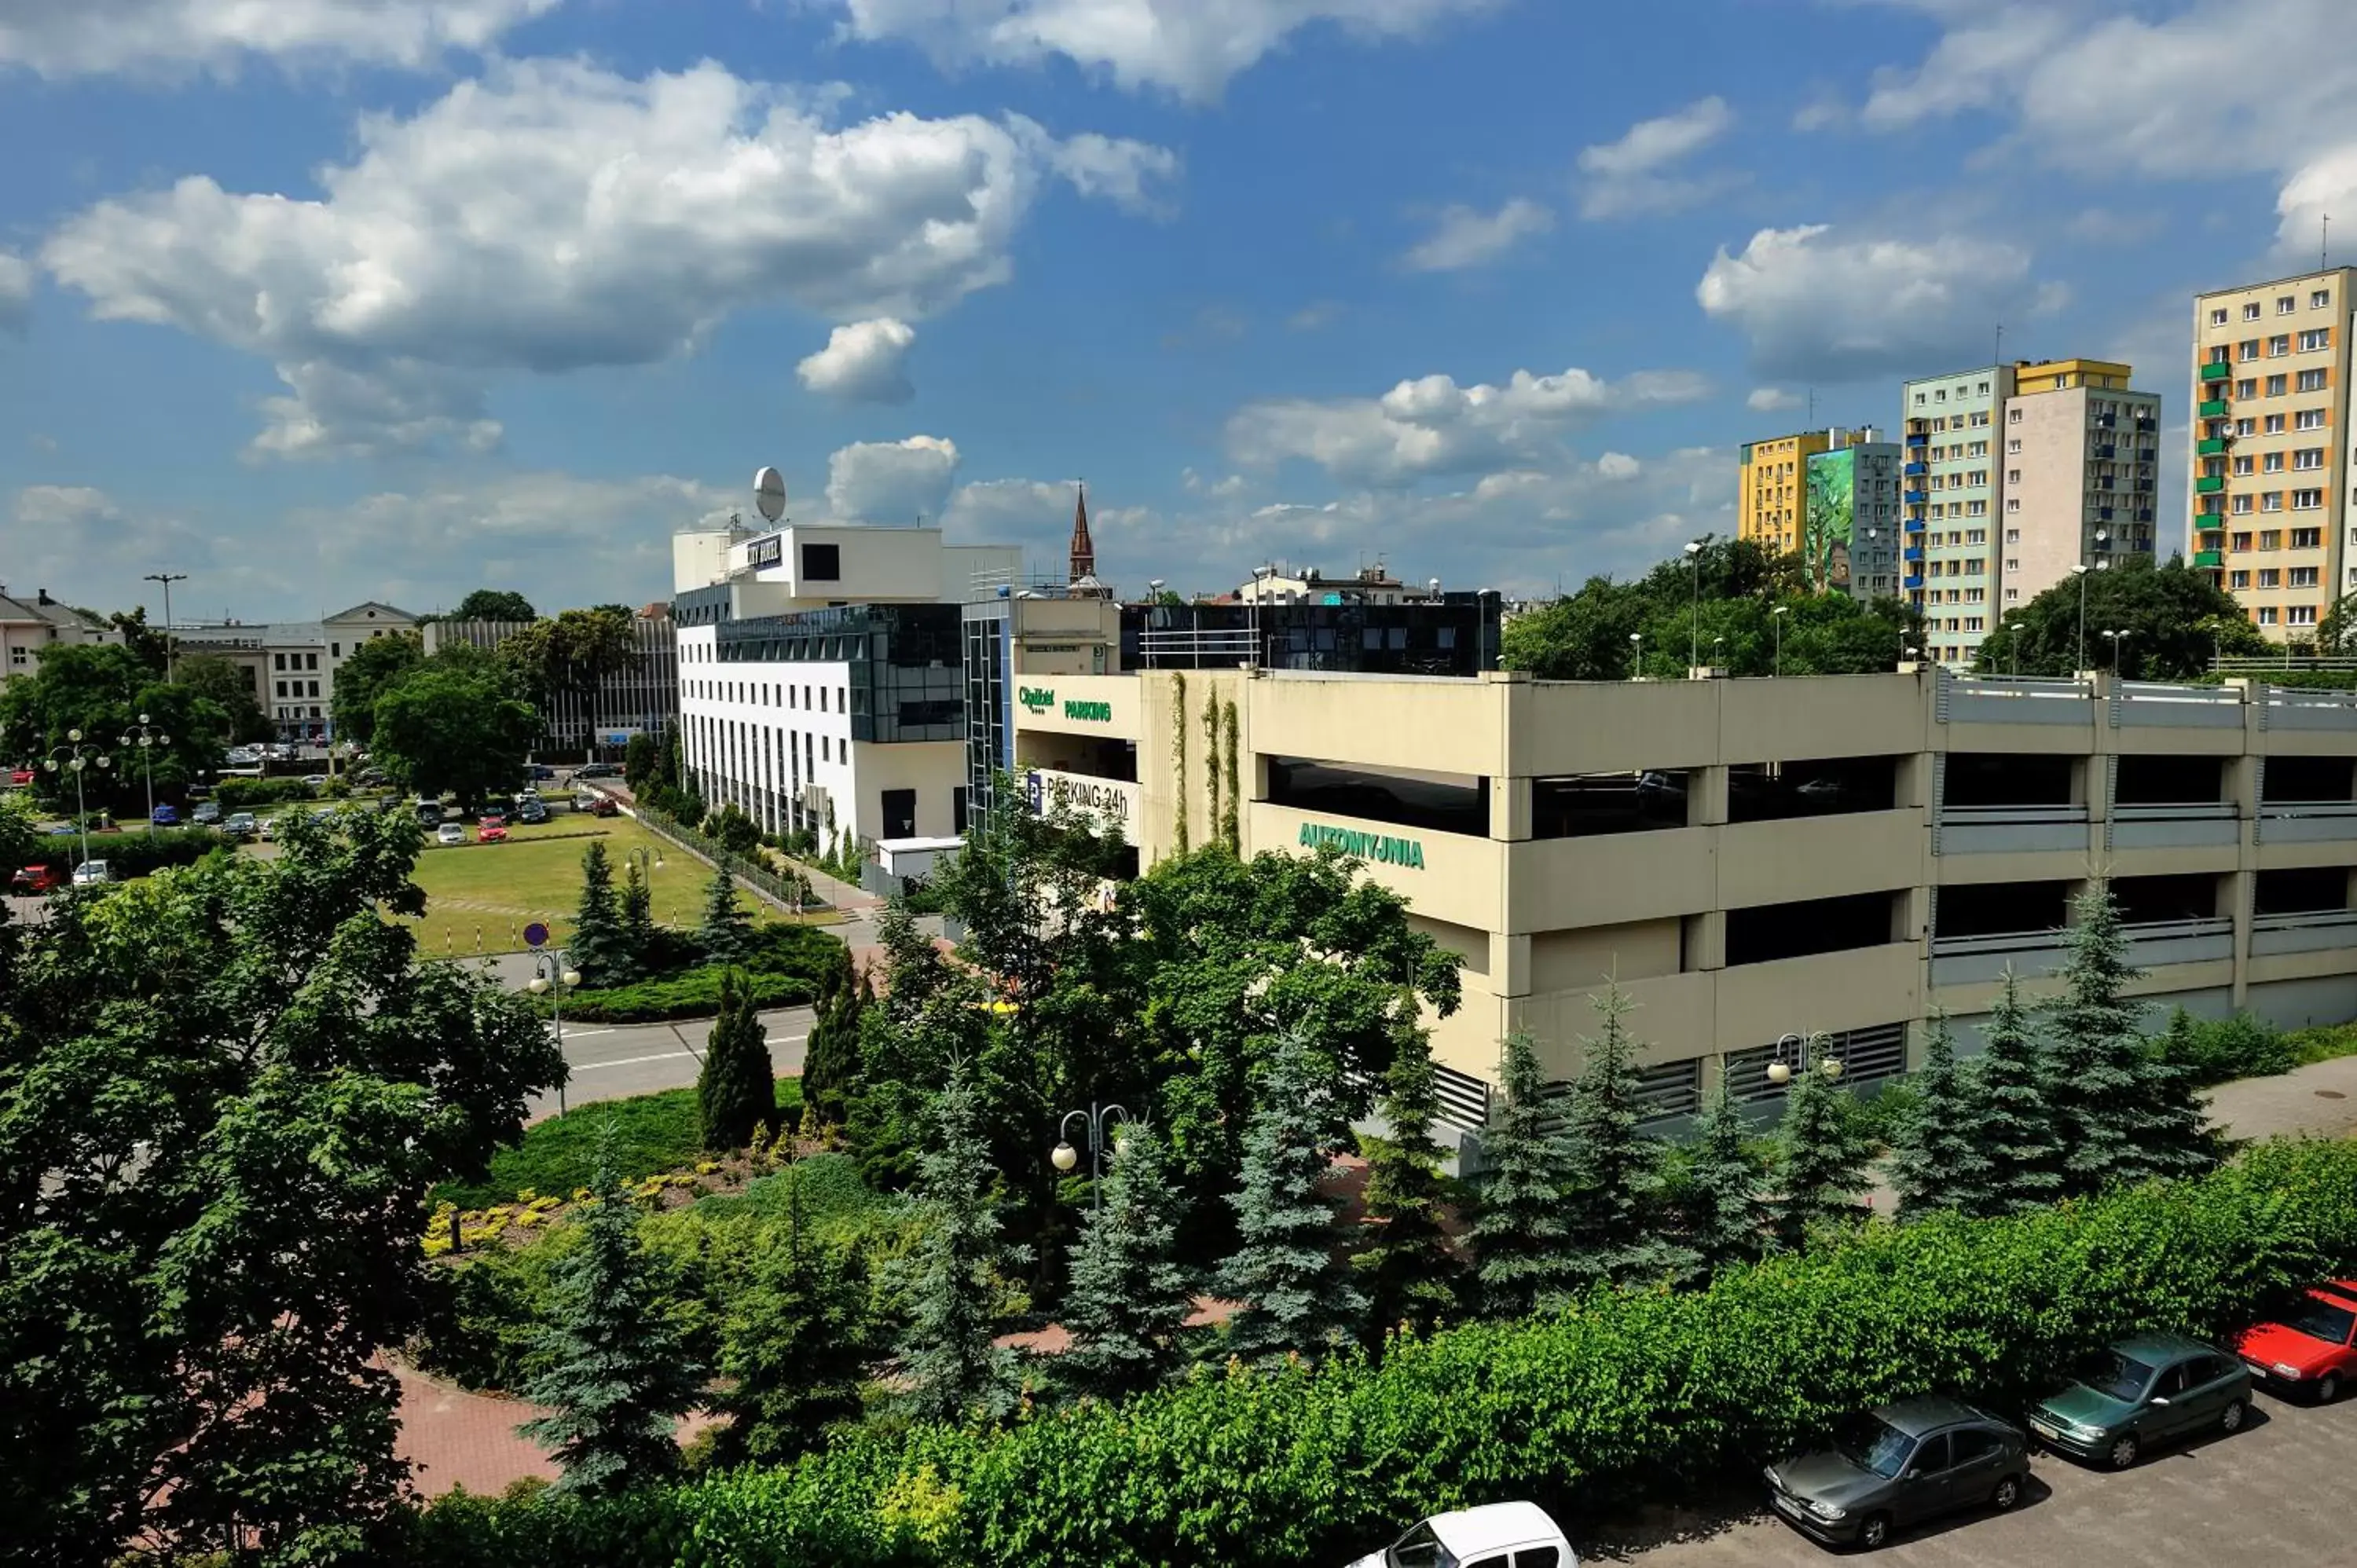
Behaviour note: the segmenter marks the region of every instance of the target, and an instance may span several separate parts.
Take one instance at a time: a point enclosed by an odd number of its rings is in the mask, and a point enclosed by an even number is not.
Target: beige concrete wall
[[[1530,939],[1529,990],[1535,994],[1587,989],[1616,975],[1623,983],[1678,974],[1682,966],[1682,920],[1671,918],[1617,925],[1545,931]]]
[[[2025,605],[2066,576],[2082,559],[2085,533],[2089,389],[2077,387],[2016,398],[2008,406],[2003,435],[2007,445],[2000,458],[2008,477],[2005,493],[2007,509],[2001,517],[1999,539],[2006,565],[2003,586],[2018,596],[2004,596],[1995,613]],[[2019,542],[2007,542],[2010,531],[2019,530]],[[2018,455],[2009,449],[2016,439],[2023,448]]]
[[[1149,683],[1124,675],[1031,675],[1012,677],[1017,689],[1015,709],[1018,731],[1060,732],[1142,742],[1146,735],[1146,699]],[[1101,704],[1107,716],[1097,717],[1072,711],[1071,703]],[[1035,703],[1023,700],[1027,690],[1043,699]]]
[[[1503,745],[1509,706],[1504,693],[1528,684],[1494,680],[1407,680],[1372,683],[1354,679],[1328,680],[1286,674],[1249,682],[1245,702],[1253,734],[1265,739],[1259,749],[1275,755],[1400,768],[1426,769],[1445,766],[1449,772],[1482,776],[1528,771],[1506,765]],[[1189,682],[1211,677],[1189,675]]]

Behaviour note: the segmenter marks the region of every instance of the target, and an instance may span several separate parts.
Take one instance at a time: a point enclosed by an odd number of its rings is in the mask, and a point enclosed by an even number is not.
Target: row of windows
[[[2330,309],[2331,302],[2331,291],[2326,287],[2311,290],[2309,295],[2309,309]],[[2297,295],[2278,295],[2276,301],[2276,315],[2295,314],[2297,307]],[[2263,312],[2261,302],[2250,301],[2242,306],[2241,320],[2255,321],[2261,318]],[[2212,307],[2209,315],[2209,324],[2213,327],[2226,326],[2229,320],[2229,311],[2226,306]]]
[[[2237,553],[2252,553],[2255,547],[2260,553],[2273,552],[2285,547],[2285,532],[2280,530],[2267,530],[2254,533],[2246,532],[2233,533],[2230,549]],[[2317,528],[2301,528],[2289,531],[2289,549],[2321,549],[2321,530]]]
[[[321,695],[319,682],[316,681],[280,681],[275,682],[274,695],[280,698],[301,697],[316,697]]]
[[[2320,510],[2323,506],[2323,491],[2319,489],[2304,489],[2287,491],[2279,490],[2258,493],[2255,497],[2257,512],[2273,513],[2284,511],[2287,496],[2290,510]],[[2254,510],[2254,494],[2244,493],[2229,497],[2229,513],[2235,516],[2247,515]],[[2204,513],[2202,517],[2216,517],[2216,513]]]
[[[2237,591],[2246,591],[2255,587],[2264,590],[2284,587],[2310,588],[2319,585],[2319,568],[2309,566],[2286,569],[2269,568],[2234,571],[2230,574],[2229,588]]]
[[[1957,401],[1964,401],[1968,395],[1986,398],[1991,395],[1991,382],[1981,380],[1969,394],[1966,387],[1971,383],[1960,382],[1954,384],[1953,392]],[[1943,403],[1949,401],[1950,392],[1948,388],[1932,389],[1929,395],[1934,403]],[[1919,390],[1914,394],[1913,400],[1916,406],[1925,406],[1927,392]]]
[[[2277,606],[2258,606],[2254,612],[2255,623],[2263,627],[2280,625],[2295,627],[2314,627],[2318,621],[2318,608],[2312,605],[2283,606],[2279,620]]]
[[[2260,396],[2263,384],[2266,397],[2276,397],[2297,392],[2322,392],[2329,389],[2329,374],[2324,369],[2299,371],[2296,379],[2281,372],[2261,378],[2245,378],[2234,381],[2233,397],[2247,400]],[[2219,383],[2204,383],[2200,395],[2203,401],[2209,401],[2212,388]]]
[[[2302,448],[2287,453],[2280,451],[2254,455],[2237,455],[2232,460],[2232,475],[2238,477],[2251,476],[2254,472],[2276,473],[2286,471],[2287,455],[2290,458],[2289,468],[2295,471],[2322,470],[2326,465],[2326,454],[2323,448]]]
[[[2300,331],[2297,336],[2298,349],[2294,349],[2295,337],[2289,334],[2276,335],[2265,340],[2264,349],[2265,358],[2283,357],[2295,352],[2320,351],[2331,348],[2331,331],[2329,327]],[[2210,350],[2210,362],[2215,364],[2253,360],[2262,357],[2262,339],[2253,338],[2241,341],[2230,350],[2227,345],[2215,345]]]
[[[319,656],[317,652],[302,653],[291,653],[281,652],[274,654],[274,671],[282,672],[293,670],[300,671],[304,670],[314,671],[319,669]]]
[[[846,712],[847,689],[753,682],[690,681],[686,683],[689,696],[708,700],[735,702],[750,705],[841,713]]]
[[[1965,559],[1933,560],[1928,563],[1930,576],[1977,576],[1986,575],[1986,557],[1976,556]]]

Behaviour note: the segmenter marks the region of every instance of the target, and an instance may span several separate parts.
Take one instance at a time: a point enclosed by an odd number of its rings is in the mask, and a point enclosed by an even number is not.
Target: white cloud
[[[1047,166],[1070,182],[1082,196],[1105,199],[1128,210],[1162,218],[1173,212],[1161,189],[1178,177],[1181,166],[1178,155],[1168,149],[1132,140],[1110,138],[1095,133],[1081,133],[1060,142],[1036,131],[1031,139]],[[1016,122],[1028,128],[1029,122]]]
[[[196,526],[167,505],[130,505],[92,486],[36,485],[19,489],[8,499],[5,513],[10,545],[5,573],[10,591],[29,596],[44,586],[60,599],[106,610],[136,603],[144,591],[138,574],[161,567],[201,573],[209,589],[232,594],[272,591],[284,583],[271,552],[253,552]]]
[[[1642,469],[1641,462],[1634,456],[1618,452],[1607,451],[1597,459],[1596,471],[1600,478],[1615,481],[1631,479],[1639,476]]]
[[[840,0],[845,36],[869,41],[894,39],[913,43],[944,64],[1035,65],[1060,56],[1090,71],[1104,73],[1125,90],[1158,89],[1198,102],[1216,100],[1229,81],[1285,44],[1293,34],[1322,24],[1369,41],[1416,38],[1444,20],[1497,10],[1506,0]]]
[[[28,315],[35,278],[33,266],[24,259],[7,252],[0,251],[0,330],[20,330]]]
[[[417,67],[430,65],[447,51],[487,52],[507,31],[558,5],[559,0],[11,0],[0,8],[0,67],[14,63],[51,78],[120,71],[178,74],[193,70],[229,70],[249,57]]]
[[[1721,247],[1697,285],[1696,296],[1707,315],[1738,328],[1749,338],[1752,367],[1764,380],[1839,382],[1950,360],[1976,362],[1992,351],[1996,325],[2059,307],[2064,296],[2055,286],[2033,282],[2029,252],[2011,244],[1952,235],[1912,240],[1846,236],[1823,224],[1759,231],[1738,255]]]
[[[1747,407],[1755,412],[1781,412],[1800,406],[1803,401],[1801,395],[1788,389],[1776,387],[1760,387],[1752,390],[1746,398]]]
[[[1287,317],[1285,324],[1288,329],[1302,332],[1318,330],[1330,324],[1341,315],[1343,307],[1336,301],[1318,300],[1310,303]]]
[[[1720,139],[1734,124],[1734,114],[1722,98],[1711,95],[1664,116],[1636,123],[1617,141],[1586,146],[1577,164],[1584,177],[1580,215],[1595,219],[1673,210],[1699,202],[1723,181],[1676,177],[1666,172]]]
[[[1407,486],[1427,477],[1477,472],[1555,455],[1568,430],[1607,413],[1651,404],[1689,402],[1707,394],[1707,381],[1690,371],[1642,371],[1613,384],[1576,367],[1553,376],[1517,370],[1503,385],[1461,386],[1446,374],[1402,381],[1379,398],[1269,400],[1248,404],[1231,417],[1226,429],[1227,448],[1242,465],[1265,468],[1294,457],[1315,463],[1343,481],[1383,487]]]
[[[1407,252],[1402,263],[1411,271],[1452,271],[1479,266],[1500,258],[1523,238],[1551,230],[1554,217],[1545,207],[1527,199],[1514,199],[1506,202],[1493,214],[1461,205],[1451,205],[1440,210],[1434,232]]]
[[[446,440],[479,446],[497,439],[485,392],[500,374],[643,364],[693,349],[735,310],[780,301],[836,321],[921,318],[1010,275],[1009,243],[1063,147],[1029,121],[888,114],[843,127],[827,120],[828,99],[739,79],[715,64],[632,81],[576,62],[537,60],[499,65],[405,118],[376,113],[360,121],[358,159],[319,171],[322,198],[231,193],[205,177],[93,206],[62,225],[41,259],[102,318],[170,325],[272,360],[292,394],[271,402],[257,451],[281,455],[385,451]],[[1100,170],[1115,160],[1098,147],[1082,161]]]
[[[799,361],[797,375],[806,389],[846,402],[866,402],[895,404],[908,402],[915,391],[904,370],[905,358],[915,338],[914,328],[888,316],[834,328],[825,347]]]
[[[836,450],[830,458],[826,498],[831,512],[837,521],[897,525],[938,521],[946,509],[960,457],[953,441],[919,434],[893,443],[855,443]]]

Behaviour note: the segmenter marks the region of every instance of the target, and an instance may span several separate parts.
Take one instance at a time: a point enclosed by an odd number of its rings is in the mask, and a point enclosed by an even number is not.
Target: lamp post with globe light
[[[552,1019],[559,1057],[563,1058],[564,1037],[562,1034],[561,1004],[564,992],[580,986],[582,977],[561,948],[534,950],[532,955],[534,972],[527,987],[533,993],[548,995],[551,1001]],[[563,1116],[566,1110],[564,1077],[557,1084],[560,1099],[559,1116]]]
[[[103,770],[112,768],[113,758],[102,752],[95,742],[85,742],[83,730],[73,728],[67,732],[67,742],[53,748],[42,765],[50,775],[58,775],[61,767],[71,772],[75,782],[77,805],[76,815],[81,848],[81,862],[87,864],[90,860],[87,817],[83,782],[86,768],[92,764]]]
[[[1765,1075],[1770,1083],[1779,1086],[1789,1084],[1798,1072],[1810,1069],[1812,1055],[1815,1058],[1814,1067],[1827,1081],[1837,1081],[1845,1069],[1842,1061],[1829,1053],[1827,1037],[1822,1034],[1804,1035],[1789,1032],[1779,1037]]]
[[[1117,1104],[1092,1104],[1088,1110],[1068,1112],[1060,1124],[1060,1141],[1050,1153],[1050,1162],[1057,1171],[1070,1175],[1081,1164],[1081,1151],[1070,1140],[1069,1132],[1075,1118],[1082,1122],[1092,1188],[1092,1207],[1101,1208],[1103,1165],[1115,1127],[1130,1119],[1125,1109]]]
[[[147,815],[151,829],[155,822],[155,804],[153,789],[153,751],[156,746],[169,746],[169,736],[152,728],[149,714],[142,713],[133,729],[120,737],[120,743],[125,749],[136,745],[142,761],[145,785]]]

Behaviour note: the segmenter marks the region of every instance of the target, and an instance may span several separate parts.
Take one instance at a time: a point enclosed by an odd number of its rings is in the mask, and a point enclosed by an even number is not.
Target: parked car
[[[72,884],[77,887],[104,885],[112,880],[108,862],[102,859],[82,861],[72,869]]]
[[[339,813],[339,808],[332,806],[316,808],[308,814],[314,822],[325,822],[332,821]]]
[[[195,805],[190,820],[197,825],[217,825],[221,822],[223,814],[218,801],[207,800]]]
[[[575,769],[573,776],[576,779],[619,778],[623,774],[619,765],[607,762],[587,762]]]
[[[536,781],[550,781],[556,779],[557,771],[554,767],[544,764],[533,764],[529,769],[529,777]]]
[[[1803,1533],[1824,1543],[1878,1549],[1900,1528],[1944,1514],[1985,1506],[2004,1512],[2018,1505],[2029,1469],[2027,1434],[2000,1418],[1956,1400],[1929,1396],[1876,1409],[1838,1423],[1824,1443],[1797,1453],[1765,1470],[1773,1510]]]
[[[1516,1500],[1435,1515],[1414,1525],[1389,1547],[1356,1559],[1349,1568],[1577,1568],[1577,1556],[1555,1521],[1535,1503]]]
[[[35,773],[31,768],[16,768],[10,770],[10,781],[12,786],[20,787],[29,786],[34,780]]]
[[[44,894],[61,885],[64,879],[56,869],[45,863],[20,867],[12,875],[9,887],[13,895],[29,897]]]
[[[2157,1333],[2129,1337],[2094,1356],[2072,1385],[2042,1400],[2030,1412],[2029,1426],[2039,1440],[2056,1450],[2118,1470],[2133,1467],[2147,1447],[2209,1427],[2232,1434],[2243,1426],[2248,1409],[2251,1376],[2243,1362],[2215,1348],[2181,1336]]]
[[[510,834],[504,816],[497,814],[488,814],[479,818],[477,842],[486,843],[505,842]]]
[[[446,822],[439,827],[436,833],[437,843],[446,846],[465,844],[468,841],[467,831],[462,824],[455,822]]]
[[[221,824],[224,832],[242,839],[253,837],[260,832],[260,824],[253,812],[239,811],[230,815]]]
[[[526,824],[537,824],[546,822],[549,814],[545,805],[536,797],[525,800],[518,809],[518,822]]]
[[[619,805],[609,797],[600,794],[595,794],[588,808],[590,814],[601,818],[610,818],[619,814]]]
[[[2305,1395],[2319,1403],[2330,1403],[2357,1380],[2357,1280],[2342,1279],[2309,1290],[2299,1303],[2277,1319],[2253,1326],[2238,1337],[2234,1348],[2255,1380],[2270,1391]]]
[[[179,818],[177,808],[167,803],[154,806],[150,819],[151,826],[160,828],[179,826]]]
[[[443,819],[443,808],[439,801],[421,801],[414,806],[415,814],[421,825],[431,828],[439,826]]]
[[[361,770],[354,776],[353,783],[363,788],[382,788],[389,782],[388,777],[381,768],[370,768]]]
[[[274,842],[278,834],[278,818],[274,816],[262,819],[259,830],[259,837],[262,842]]]
[[[328,774],[316,773],[304,776],[302,782],[307,786],[315,789],[326,787],[330,781],[330,778]]]

